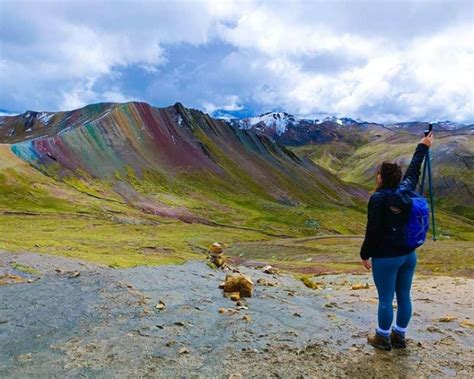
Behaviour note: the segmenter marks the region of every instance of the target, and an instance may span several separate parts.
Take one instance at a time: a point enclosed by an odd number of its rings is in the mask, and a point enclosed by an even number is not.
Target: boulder
[[[239,299],[240,301],[240,293],[236,293],[238,292],[235,293],[232,295],[230,297],[231,300],[237,302]]]
[[[466,319],[462,321],[461,321],[459,325],[462,327],[467,328],[474,328],[474,322],[471,321],[467,319]]]
[[[279,273],[280,273],[278,269],[270,265],[265,265],[267,266],[263,267],[263,272],[269,274],[275,275],[279,275]]]
[[[369,283],[361,284],[363,283],[355,283],[357,284],[353,284],[351,288],[352,290],[369,289],[370,287]]]
[[[251,297],[254,285],[250,278],[242,274],[230,274],[226,276],[224,286],[224,292],[230,293],[231,292],[238,292],[240,295],[240,297]]]
[[[229,298],[233,301],[237,301],[240,300],[240,293],[236,291],[237,292],[224,292],[224,297]]]
[[[457,317],[452,315],[447,315],[442,317],[437,321],[442,322],[443,322],[447,323],[453,321],[457,319]]]
[[[8,274],[4,276],[0,276],[0,285],[11,284],[18,283],[22,283],[26,281],[26,279],[20,276],[11,274]]]

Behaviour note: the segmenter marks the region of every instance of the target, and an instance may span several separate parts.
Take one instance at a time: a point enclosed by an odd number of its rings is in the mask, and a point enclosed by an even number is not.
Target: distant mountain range
[[[310,129],[312,126],[331,123],[341,126],[356,125],[362,126],[371,125],[382,125],[390,128],[411,129],[415,129],[421,126],[424,127],[429,123],[416,121],[412,122],[391,123],[383,124],[370,122],[358,119],[357,120],[346,117],[341,117],[329,116],[318,118],[308,118],[296,116],[285,112],[269,112],[253,117],[240,118],[236,117],[229,117],[218,112],[215,117],[224,119],[234,125],[244,129],[251,129],[273,131],[276,135],[280,136],[286,133],[289,129],[293,128]],[[469,128],[473,129],[474,125],[468,125],[447,121],[439,121],[433,123],[435,129],[441,131],[462,129]]]
[[[319,119],[306,118],[295,116],[285,112],[269,112],[258,116],[240,119],[236,118],[230,119],[229,122],[244,129],[250,129],[255,128],[259,130],[268,129],[274,129],[277,135],[281,135],[287,132],[289,128],[317,125],[327,122],[333,122],[339,125],[343,125],[362,124],[366,122],[362,121],[358,121],[348,118],[326,117]]]
[[[228,120],[234,127],[258,132],[290,148],[299,156],[307,157],[346,181],[359,184],[369,189],[374,186],[373,182],[378,164],[384,160],[398,160],[406,165],[411,157],[417,140],[422,137],[428,126],[427,122],[409,122],[385,125],[346,118],[327,117],[321,120],[301,118],[282,112],[271,112],[257,117]],[[432,123],[435,133],[435,145],[432,152],[434,172],[434,188],[438,196],[438,203],[451,210],[474,219],[474,135],[474,125],[466,125],[445,121]]]
[[[362,205],[371,188],[377,165],[384,159],[397,159],[406,165],[427,123],[413,122],[383,125],[349,118],[325,117],[321,119],[302,118],[283,112],[272,112],[249,118],[217,119],[196,110],[185,108],[180,102],[168,108],[155,108],[146,103],[132,102],[123,104],[102,103],[67,112],[40,112],[28,111],[20,115],[0,117],[0,143],[9,144],[11,151],[43,174],[62,180],[72,175],[87,181],[91,178],[106,182],[128,203],[145,211],[186,221],[206,223],[220,218],[204,210],[230,206],[226,198],[247,199],[250,213],[261,200],[286,206],[302,206],[343,205],[356,208]],[[463,125],[447,121],[435,123],[436,144],[433,150],[434,183],[439,205],[474,220],[474,140],[473,125]],[[176,194],[176,190],[194,198],[207,199],[196,208],[189,207],[189,199],[178,207],[166,202],[160,193]],[[134,178],[139,176],[146,185],[137,185]],[[238,212],[235,203],[229,207]]]

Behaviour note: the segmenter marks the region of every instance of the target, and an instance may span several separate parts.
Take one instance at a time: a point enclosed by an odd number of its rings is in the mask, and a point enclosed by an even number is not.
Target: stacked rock
[[[209,256],[210,260],[215,266],[220,267],[224,266],[226,262],[226,259],[224,255],[222,246],[219,242],[215,242],[210,246],[209,251]]]

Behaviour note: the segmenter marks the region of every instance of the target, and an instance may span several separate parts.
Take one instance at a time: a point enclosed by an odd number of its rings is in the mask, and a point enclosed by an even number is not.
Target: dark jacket
[[[413,251],[396,245],[402,238],[400,234],[403,227],[407,222],[411,209],[412,203],[410,197],[406,192],[415,191],[419,179],[421,166],[426,154],[428,150],[427,146],[423,144],[418,144],[409,166],[401,182],[397,188],[377,190],[371,197],[368,204],[368,218],[365,238],[360,253],[361,259],[368,259],[371,257],[393,257],[402,256],[410,253]]]

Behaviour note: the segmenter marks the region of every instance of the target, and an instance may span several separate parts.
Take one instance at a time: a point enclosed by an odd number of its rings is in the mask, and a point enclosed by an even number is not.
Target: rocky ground
[[[26,253],[18,254],[0,253],[0,377],[173,377],[401,377],[474,377],[474,317],[472,313],[474,280],[463,278],[435,277],[417,277],[413,289],[414,312],[408,349],[382,353],[365,344],[366,334],[375,327],[376,295],[370,275],[329,275],[313,278],[316,289],[309,288],[292,276],[266,274],[260,269],[238,267],[256,283],[253,296],[243,301],[241,306],[224,296],[219,286],[227,273],[209,267],[203,262],[191,262],[177,266],[141,267],[119,270],[58,257]]]

